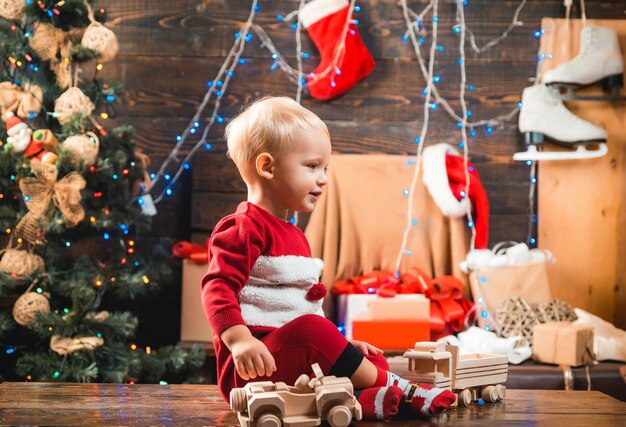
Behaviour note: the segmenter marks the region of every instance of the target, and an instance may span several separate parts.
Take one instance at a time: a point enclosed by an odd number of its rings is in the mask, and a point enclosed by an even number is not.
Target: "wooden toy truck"
[[[459,348],[455,346],[431,342],[417,342],[412,350],[406,351],[403,356],[408,359],[408,370],[403,376],[410,380],[452,390],[457,396],[458,404],[467,405],[480,398],[487,402],[495,402],[503,399],[505,395],[505,388],[502,384],[506,382],[508,369],[508,359],[506,355],[480,354],[459,355]]]
[[[268,381],[247,383],[244,387],[231,390],[230,397],[230,408],[237,413],[241,427],[278,427],[282,425],[289,427],[319,426],[324,418],[333,427],[347,427],[353,419],[360,420],[362,416],[361,406],[354,396],[352,382],[346,377],[324,376],[318,364],[314,364],[312,368],[316,378],[311,379],[305,374],[301,375],[297,380],[294,386],[288,386],[282,382],[275,382]]]

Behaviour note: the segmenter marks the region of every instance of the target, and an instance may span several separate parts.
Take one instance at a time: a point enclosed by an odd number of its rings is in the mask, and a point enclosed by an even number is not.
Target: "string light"
[[[175,183],[184,170],[182,164],[188,163],[191,158],[200,147],[206,144],[206,138],[210,129],[217,118],[217,112],[219,109],[224,92],[237,65],[241,63],[240,58],[245,64],[245,59],[241,58],[245,45],[245,39],[249,32],[252,26],[252,21],[256,13],[258,0],[253,0],[253,2],[249,16],[240,33],[240,37],[236,37],[232,47],[214,80],[221,82],[221,90],[215,90],[217,85],[209,84],[209,89],[206,93],[204,98],[183,134],[177,137],[177,143],[168,157],[159,169],[155,176],[151,190],[155,188],[159,180],[164,174],[167,167],[173,162],[181,164],[174,176],[171,183]],[[216,98],[213,110],[208,122],[200,139],[189,152],[182,162],[178,159],[178,153],[181,149],[194,124],[199,121],[200,116],[215,92]],[[154,204],[159,203],[165,195],[169,196],[173,193],[169,184],[158,196],[154,198]],[[232,72],[229,76],[228,70]]]
[[[437,11],[438,1],[434,0],[430,2],[419,15],[407,7],[406,0],[401,0],[400,4],[407,29],[403,40],[411,40],[419,65],[421,73],[428,84],[422,93],[425,97],[425,104],[430,108],[425,108],[424,121],[416,157],[417,166],[413,182],[417,179],[424,137],[427,129],[428,110],[435,111],[440,103],[461,131],[464,139],[458,146],[464,150],[465,194],[469,193],[468,149],[466,128],[469,128],[471,137],[476,137],[475,127],[484,126],[487,134],[492,134],[496,125],[502,126],[504,122],[512,119],[514,115],[518,113],[521,105],[517,104],[515,109],[507,114],[484,120],[469,122],[468,117],[472,115],[467,109],[464,98],[464,90],[473,91],[475,86],[466,84],[465,61],[465,33],[469,35],[471,46],[475,53],[479,54],[498,44],[502,40],[507,37],[514,27],[522,25],[518,18],[519,14],[525,5],[527,0],[522,0],[516,10],[511,24],[499,37],[490,41],[481,48],[477,47],[473,35],[465,23],[464,6],[466,2],[457,0],[456,24],[453,31],[460,35],[459,46],[460,57],[457,62],[461,69],[461,77],[460,98],[462,109],[462,116],[457,115],[446,100],[440,96],[436,87],[431,83],[441,81],[440,75],[433,78],[432,67],[432,62],[436,48],[440,52],[446,49],[442,45],[436,45],[437,31],[437,25],[439,18]],[[429,66],[427,70],[419,48],[424,42],[421,36],[418,41],[417,35],[425,35],[425,29],[422,24],[425,16],[432,9],[432,36]],[[408,201],[407,214],[407,224],[396,262],[396,271],[399,270],[402,254],[405,249],[409,228],[411,223],[412,199],[412,190]],[[473,248],[476,232],[469,205],[467,213],[468,219],[467,224],[471,229],[472,233],[471,248]],[[434,102],[430,101],[431,93],[434,98]]]
[[[301,52],[299,20],[291,26],[296,32],[298,70],[291,68],[262,28],[253,22],[258,6],[254,0],[246,23],[235,35],[235,41],[223,64],[213,81],[208,82],[208,90],[196,113],[183,133],[175,138],[177,143],[156,174],[151,174],[153,181],[151,191],[155,191],[157,182],[165,176],[164,170],[173,162],[179,165],[178,170],[171,177],[168,184],[154,199],[154,203],[159,203],[165,195],[172,196],[172,187],[177,181],[183,170],[189,169],[189,160],[202,145],[209,151],[213,148],[206,140],[208,133],[215,121],[222,124],[223,118],[217,114],[221,100],[237,65],[245,64],[246,60],[242,56],[246,41],[252,40],[251,30],[258,36],[262,46],[270,50],[273,63],[269,70],[281,69],[290,79],[298,85],[296,99],[299,103],[304,80],[302,74],[301,59],[308,57],[308,52]],[[439,95],[437,88],[432,85],[431,72],[427,71],[418,47],[425,43],[424,37],[425,29],[423,24],[425,15],[432,10],[433,39],[431,46],[431,60],[434,55],[434,50],[441,52],[445,50],[445,46],[436,44],[436,30],[439,17],[435,10],[439,2],[432,0],[419,15],[407,7],[406,1],[400,1],[407,28],[403,40],[411,40],[424,78],[430,83],[430,87],[421,92],[426,97],[425,106],[425,118],[428,111],[436,111],[440,104],[461,130],[468,127],[471,138],[476,136],[475,127],[485,126],[486,134],[492,134],[496,126],[502,126],[504,122],[511,120],[521,106],[519,102],[512,112],[492,118],[471,122],[466,119],[473,115],[464,107],[462,117],[456,114],[447,101]],[[460,46],[464,45],[466,32],[469,37],[470,45],[476,55],[480,54],[495,46],[508,36],[515,27],[524,25],[517,19],[527,0],[522,0],[516,10],[511,23],[501,35],[478,48],[474,36],[465,23],[463,7],[468,2],[457,0],[457,23],[452,30],[460,36]],[[188,135],[195,133],[200,116],[213,95],[216,96],[213,111],[201,137],[188,153],[182,162],[178,158],[178,154]],[[311,77],[320,78],[332,73],[337,76],[341,71],[336,65],[343,56],[342,44],[348,34],[350,19],[348,19],[331,63],[326,69]],[[298,14],[305,1],[301,0],[299,9],[286,16],[279,14],[275,17],[281,22],[289,22],[294,15]],[[360,8],[354,5],[355,0],[351,0],[348,18],[354,11],[358,12]],[[464,73],[464,54],[457,61]],[[464,149],[466,158],[467,144],[464,140],[459,147]],[[416,138],[415,142],[423,146],[423,137]],[[474,84],[465,86],[468,91],[474,91]],[[439,74],[434,81],[439,83],[442,78]],[[418,161],[422,150],[418,146]],[[143,199],[136,198],[141,205]],[[468,178],[465,185],[469,185]]]
[[[212,149],[206,140],[209,131],[216,120],[220,123],[224,120],[217,115],[223,95],[237,65],[246,63],[245,58],[241,58],[246,43],[240,40],[245,39],[252,40],[248,35],[253,30],[261,42],[261,46],[270,50],[274,63],[269,69],[281,68],[291,81],[295,82],[298,86],[296,101],[300,102],[301,91],[306,80],[303,76],[301,60],[303,56],[301,50],[300,35],[301,29],[299,20],[291,26],[296,32],[298,69],[293,69],[275,47],[271,39],[259,25],[252,23],[258,9],[257,0],[253,0],[250,13],[245,24],[235,37],[235,41],[216,77],[213,81],[221,81],[220,90],[216,90],[215,85],[209,82],[209,89],[191,121],[183,133],[177,139],[177,143],[156,174],[150,191],[155,191],[158,182],[169,165],[173,163],[181,165],[173,176],[171,185],[166,186],[154,199],[155,204],[159,203],[164,197],[172,194],[171,188],[185,169],[183,165],[187,164],[199,148],[204,145],[206,149]],[[190,150],[181,163],[178,154],[188,135],[196,132],[191,132],[191,123],[197,122],[213,94],[216,95],[213,111],[200,139]],[[331,73],[338,76],[341,72],[337,65],[343,62],[345,39],[349,29],[350,19],[347,19],[334,56],[326,68],[317,74],[315,78],[322,78]],[[281,15],[276,16],[279,21],[289,21],[291,16],[297,14],[304,5],[304,0],[301,0],[299,9],[285,17]],[[355,6],[355,0],[350,0],[348,16],[351,16]]]
[[[431,44],[429,62],[427,72],[422,60],[414,24],[415,20],[411,20],[411,14],[415,18],[415,13],[408,8],[406,0],[401,0],[402,13],[407,27],[410,40],[417,57],[420,59],[420,67],[427,83],[426,92],[423,108],[423,120],[416,155],[416,165],[408,194],[407,205],[407,220],[395,265],[395,272],[399,272],[403,253],[405,251],[411,224],[413,217],[412,213],[413,209],[413,196],[416,186],[418,177],[421,167],[421,159],[429,122],[429,112],[432,107],[430,101],[432,92],[434,87],[433,80],[433,74],[437,36],[437,24],[438,0],[431,1],[425,10],[432,8],[433,18],[432,22],[433,34]],[[423,15],[419,17],[421,22]]]
[[[488,308],[484,299],[483,284],[488,281],[486,276],[478,275],[480,273],[474,272],[469,273],[476,275],[475,279],[476,279],[478,295],[474,295],[476,304],[466,315],[466,324],[469,317],[474,312],[481,317],[484,330],[499,333],[499,328]]]

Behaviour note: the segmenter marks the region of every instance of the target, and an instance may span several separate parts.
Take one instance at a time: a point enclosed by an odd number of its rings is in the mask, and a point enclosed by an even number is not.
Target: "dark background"
[[[97,4],[108,9],[110,27],[117,35],[120,45],[118,56],[104,67],[103,74],[120,79],[127,90],[116,119],[105,121],[103,125],[130,124],[136,128],[136,142],[151,159],[153,172],[160,166],[193,116],[207,89],[207,83],[215,77],[234,41],[234,35],[247,20],[251,2],[240,0],[181,0],[165,1],[143,0],[113,0]],[[335,152],[413,154],[417,146],[412,142],[421,130],[424,83],[410,42],[401,40],[406,28],[397,0],[362,1],[356,2],[361,9],[355,16],[361,36],[377,63],[373,73],[345,95],[330,102],[317,101],[303,94],[302,104],[320,116],[328,124]],[[225,158],[224,126],[249,99],[267,95],[285,95],[295,97],[296,88],[280,70],[269,71],[273,61],[256,37],[247,45],[243,56],[247,62],[237,68],[224,97],[219,114],[225,118],[224,124],[215,124],[209,135],[212,151],[200,150],[193,159],[192,166],[174,187],[174,194],[159,204],[152,232],[155,237],[202,242],[220,217],[232,211],[238,202],[245,199],[245,189],[231,161]],[[466,44],[467,83],[476,88],[465,93],[472,121],[495,117],[510,112],[521,99],[521,91],[531,84],[536,72],[539,40],[532,35],[539,29],[541,17],[564,17],[563,0],[528,1],[518,18],[523,23],[498,45],[477,57]],[[523,140],[517,129],[517,115],[512,121],[488,134],[480,127],[477,136],[469,139],[470,159],[477,168],[491,203],[490,245],[503,240],[526,241],[528,226],[529,166],[512,160],[512,154],[523,149]],[[453,31],[456,7],[453,1],[440,0],[438,44],[445,48],[436,55],[435,72],[443,77],[437,87],[455,110],[460,111],[459,96],[458,36]],[[177,342],[180,311],[180,269],[171,284],[143,310],[145,314],[140,330],[141,341],[157,344]],[[467,24],[475,36],[479,47],[499,35],[507,28],[520,1],[470,0],[465,10]],[[295,34],[288,23],[278,21],[276,16],[297,9],[300,1],[259,1],[259,11],[254,22],[262,26],[292,67],[296,66]],[[427,144],[445,142],[456,146],[462,139],[455,123],[441,107],[431,112]],[[586,5],[587,17],[594,19],[625,19],[626,1],[588,1]],[[311,56],[303,61],[304,73],[311,71],[319,61],[317,50],[303,29],[301,48]],[[409,1],[409,6],[418,13],[427,5],[428,1]],[[428,36],[421,52],[427,60],[430,41]],[[205,123],[212,110],[212,102],[205,111],[201,124]],[[571,17],[581,17],[576,1]],[[197,139],[190,139],[184,151],[188,150]]]

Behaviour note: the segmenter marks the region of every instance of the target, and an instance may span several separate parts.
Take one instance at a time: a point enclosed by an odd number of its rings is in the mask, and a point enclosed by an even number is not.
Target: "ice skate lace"
[[[596,38],[596,29],[592,27],[587,32],[586,30],[585,39],[585,43],[581,48],[581,52],[583,52],[587,50],[592,48],[595,44]]]
[[[589,28],[585,33],[584,37],[585,39],[584,43],[581,45],[580,49],[579,54],[568,63],[570,67],[571,66],[579,65],[580,62],[586,60],[582,54],[588,51],[592,51],[595,44],[596,38],[596,28]]]

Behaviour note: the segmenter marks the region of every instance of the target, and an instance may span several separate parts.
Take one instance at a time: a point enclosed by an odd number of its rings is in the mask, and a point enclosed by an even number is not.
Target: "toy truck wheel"
[[[465,389],[463,390],[462,390],[458,397],[459,404],[466,406],[472,403],[472,394],[470,390],[469,389]]]
[[[230,396],[230,405],[232,410],[237,412],[241,412],[247,410],[247,398],[246,391],[242,388],[235,388],[231,389]]]
[[[342,405],[337,405],[330,409],[327,416],[327,420],[331,427],[347,427],[352,420],[352,415],[350,411],[346,406]]]
[[[498,399],[498,392],[495,386],[488,386],[482,389],[481,395],[484,401],[489,402],[496,402]]]
[[[281,426],[281,422],[280,418],[276,415],[272,413],[268,413],[261,415],[258,419],[255,426],[262,427],[279,427]]]
[[[505,393],[506,387],[500,384],[496,385],[496,388],[498,395],[499,400],[503,400],[505,396]]]

